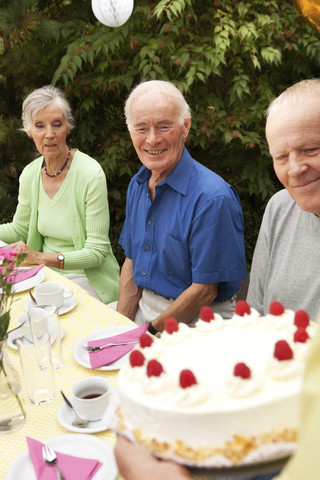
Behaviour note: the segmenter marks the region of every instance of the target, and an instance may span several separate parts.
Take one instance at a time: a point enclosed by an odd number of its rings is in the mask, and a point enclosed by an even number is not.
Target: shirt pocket
[[[175,277],[181,281],[180,282],[191,284],[191,262],[189,250],[187,242],[175,238],[171,235],[167,233],[163,234],[162,251],[162,259],[161,266],[165,274],[169,276],[170,278]]]

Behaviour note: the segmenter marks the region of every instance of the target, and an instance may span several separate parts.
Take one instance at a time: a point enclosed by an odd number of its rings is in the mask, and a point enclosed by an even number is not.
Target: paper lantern
[[[310,25],[318,32],[320,32],[320,4],[319,0],[293,0],[293,3],[299,12]]]
[[[95,16],[100,22],[107,26],[112,27],[118,27],[124,24],[129,18],[133,10],[134,2],[133,0],[92,0],[92,9]]]

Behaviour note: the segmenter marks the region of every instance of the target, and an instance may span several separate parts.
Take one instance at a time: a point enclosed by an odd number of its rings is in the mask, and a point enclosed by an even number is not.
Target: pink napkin
[[[46,265],[42,264],[31,268],[22,270],[20,269],[13,270],[12,274],[8,276],[8,281],[11,283],[15,284],[25,280],[33,276],[45,266]]]
[[[102,463],[97,460],[77,457],[57,452],[56,451],[57,459],[57,465],[67,480],[88,480],[92,478],[102,465]],[[44,462],[42,454],[42,443],[27,436],[26,439],[28,444],[29,452],[36,474],[37,480],[57,480],[57,474],[54,468]]]
[[[109,364],[120,358],[134,348],[135,344],[139,342],[140,336],[145,333],[148,327],[148,324],[146,324],[123,333],[114,336],[96,340],[88,341],[88,346],[93,347],[109,344],[109,343],[131,341],[136,340],[136,343],[132,343],[125,345],[119,345],[108,347],[97,352],[89,352],[89,356],[92,369],[98,368]]]

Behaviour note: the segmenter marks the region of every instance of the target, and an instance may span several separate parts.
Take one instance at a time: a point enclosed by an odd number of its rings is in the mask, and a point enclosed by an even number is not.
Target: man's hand
[[[197,316],[203,306],[211,304],[217,296],[218,290],[218,283],[210,284],[202,284],[192,283],[192,285],[188,288],[178,297],[174,300],[162,314],[152,321],[152,325],[156,330],[160,332],[164,330],[165,320],[170,317],[174,318],[179,322],[183,322],[187,324]]]

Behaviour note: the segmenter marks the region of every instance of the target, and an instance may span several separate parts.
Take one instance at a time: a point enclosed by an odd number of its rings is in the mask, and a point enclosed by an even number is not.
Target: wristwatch
[[[59,269],[63,269],[64,267],[64,262],[65,258],[63,254],[59,254],[58,253],[57,258],[60,263],[59,265]]]
[[[148,325],[148,326],[147,330],[153,335],[157,335],[155,334],[159,333],[152,324],[151,321]]]

